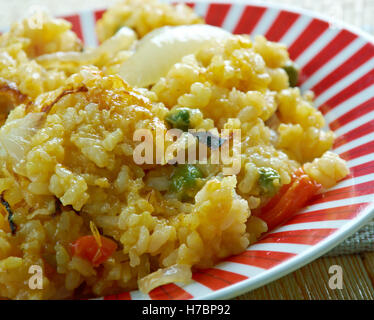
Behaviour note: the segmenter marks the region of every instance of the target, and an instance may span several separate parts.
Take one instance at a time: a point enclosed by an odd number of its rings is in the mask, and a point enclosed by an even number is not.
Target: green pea
[[[260,176],[259,177],[259,183],[261,188],[264,193],[269,195],[273,195],[277,192],[278,188],[274,185],[274,181],[278,179],[280,182],[280,176],[277,171],[269,167],[260,167],[258,170]]]
[[[203,176],[202,171],[195,165],[186,164],[184,165],[179,165],[176,169],[174,173],[171,178],[170,191],[176,193],[180,198],[184,199],[193,197],[197,190],[195,189],[199,186],[198,182]]]
[[[288,76],[289,81],[289,85],[292,87],[296,87],[298,82],[299,72],[298,68],[291,62],[289,63],[287,63],[283,68],[286,72]]]
[[[165,119],[173,128],[175,128],[179,129],[183,131],[188,131],[190,124],[190,113],[188,109],[186,108],[182,108],[178,109],[175,109],[170,111],[167,115]]]

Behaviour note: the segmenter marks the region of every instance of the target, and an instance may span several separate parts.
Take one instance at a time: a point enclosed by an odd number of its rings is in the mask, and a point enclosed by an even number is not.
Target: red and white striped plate
[[[337,137],[333,150],[346,159],[351,172],[349,176],[333,188],[322,194],[315,196],[308,206],[289,221],[268,234],[242,254],[231,257],[212,268],[195,272],[191,284],[183,286],[170,284],[157,288],[147,295],[134,291],[107,297],[103,299],[207,299],[230,298],[268,283],[306,264],[329,250],[355,231],[374,216],[374,40],[368,35],[358,30],[302,10],[291,9],[276,5],[241,4],[197,2],[188,4],[210,24],[221,27],[237,34],[265,35],[269,40],[283,42],[289,47],[290,56],[301,68],[300,86],[302,90],[310,89],[314,91],[316,96],[316,106],[325,116],[328,126],[335,132]],[[95,21],[101,17],[103,10],[94,12],[89,11],[70,16],[64,18],[72,22],[74,30],[88,46],[98,45],[94,29]]]

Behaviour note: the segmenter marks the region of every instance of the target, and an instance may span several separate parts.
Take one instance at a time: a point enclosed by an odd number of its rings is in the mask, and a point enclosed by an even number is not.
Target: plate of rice
[[[0,271],[0,297],[6,299],[227,299],[261,286],[299,268],[328,251],[374,217],[374,41],[369,35],[341,23],[304,11],[271,4],[195,2],[172,4],[149,0],[123,0],[112,7],[96,11],[86,11],[63,17],[53,17],[43,10],[38,10],[19,20],[0,36]]]

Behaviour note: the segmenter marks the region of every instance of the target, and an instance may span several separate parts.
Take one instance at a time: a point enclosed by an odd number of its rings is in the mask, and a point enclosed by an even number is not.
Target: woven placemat
[[[299,7],[321,13],[326,16],[334,18],[356,26],[374,35],[374,0],[336,0],[332,1],[320,0],[263,0],[263,2],[274,2]],[[78,1],[74,0],[18,0],[14,1],[4,0],[0,0],[0,28],[8,26],[27,12],[26,8],[40,5],[48,8],[51,13],[55,15],[66,15],[70,13],[82,10],[103,8],[111,5],[118,0],[82,0]],[[326,255],[335,255],[348,254],[366,251],[374,251],[374,221],[364,227],[355,234],[347,239]],[[214,2],[226,2],[229,0],[214,0]],[[237,2],[245,2],[245,0],[230,0]]]
[[[348,238],[332,250],[327,253],[326,256],[335,256],[345,254],[350,254],[370,251],[374,251],[374,221],[372,221],[357,232],[355,234]]]

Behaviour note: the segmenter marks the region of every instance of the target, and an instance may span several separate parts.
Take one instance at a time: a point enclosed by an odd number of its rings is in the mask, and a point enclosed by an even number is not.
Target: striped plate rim
[[[291,57],[302,67],[300,85],[303,90],[312,89],[316,92],[316,105],[324,115],[329,126],[338,135],[333,149],[348,161],[352,173],[335,187],[322,194],[317,195],[306,208],[285,224],[267,234],[243,253],[226,259],[212,268],[195,272],[192,283],[187,285],[169,284],[155,289],[147,295],[134,291],[105,297],[101,299],[228,299],[271,282],[299,268],[327,252],[357,230],[374,216],[374,51],[374,38],[365,32],[329,17],[314,13],[307,10],[273,3],[259,3],[250,1],[218,3],[216,2],[185,2],[211,24],[223,27],[235,33],[263,34],[271,40],[283,42],[288,45]],[[71,22],[76,33],[88,46],[97,46],[97,40],[94,30],[95,23],[101,16],[104,10],[82,12],[63,17]]]

